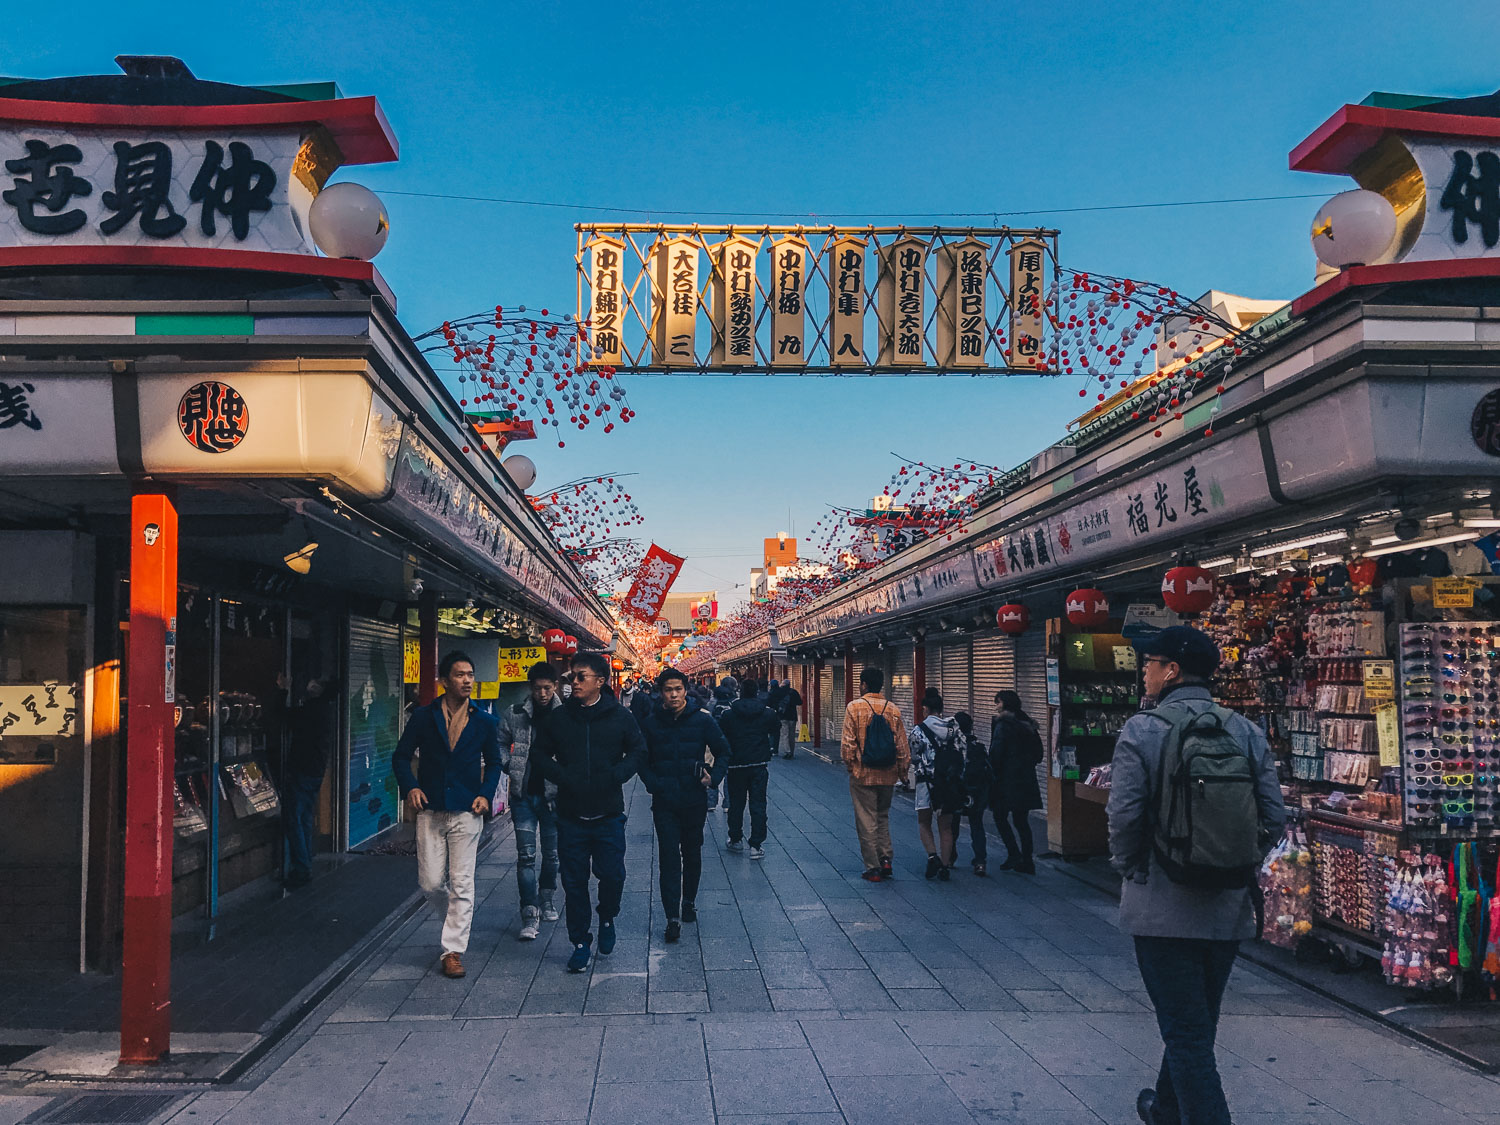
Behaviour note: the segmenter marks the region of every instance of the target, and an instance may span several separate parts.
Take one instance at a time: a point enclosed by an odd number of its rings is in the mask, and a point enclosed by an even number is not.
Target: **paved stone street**
[[[1133,1123],[1135,1092],[1154,1075],[1160,1044],[1127,941],[1112,925],[1112,900],[1045,863],[1038,877],[969,875],[967,842],[952,883],[926,882],[910,798],[897,797],[893,818],[899,880],[878,886],[861,882],[844,774],[811,754],[772,764],[770,843],[763,863],[724,850],[723,814],[711,812],[699,920],[675,947],[662,944],[648,796],[632,789],[628,884],[617,952],[580,977],[562,971],[569,949],[561,923],[544,928],[542,941],[520,945],[512,845],[503,840],[482,866],[481,897],[465,981],[450,982],[435,973],[436,922],[414,919],[245,1081],[176,1102],[169,1118],[180,1125],[295,1125],[300,1122],[565,1123],[779,1123],[1022,1122],[1032,1125]],[[1244,1125],[1500,1122],[1500,1084],[1242,963],[1227,999],[1219,1055],[1236,1121]],[[0,1120],[19,1119],[47,1103],[39,1098],[0,1098]]]

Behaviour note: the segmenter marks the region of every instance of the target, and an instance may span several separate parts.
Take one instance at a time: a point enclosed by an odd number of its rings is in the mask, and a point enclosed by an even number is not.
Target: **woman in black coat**
[[[1004,689],[994,697],[1000,710],[992,722],[990,755],[994,778],[989,801],[999,833],[1009,856],[1000,869],[1034,875],[1033,838],[1029,820],[1030,811],[1043,808],[1036,770],[1044,755],[1042,740],[1036,724],[1024,711],[1018,693]]]

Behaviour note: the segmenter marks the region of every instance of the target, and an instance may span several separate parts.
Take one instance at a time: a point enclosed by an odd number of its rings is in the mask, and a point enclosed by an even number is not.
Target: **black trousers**
[[[680,918],[682,901],[695,902],[701,875],[701,855],[707,811],[706,797],[684,806],[653,804],[653,815],[659,847],[659,886],[665,915],[669,918]]]
[[[612,921],[619,914],[625,877],[625,830],[626,816],[584,821],[558,816],[557,827],[560,876],[565,894],[566,921],[569,939],[575,945],[592,943],[589,883],[591,871],[598,881],[598,900],[597,913],[601,921]]]
[[[1240,946],[1237,941],[1151,937],[1135,937],[1135,948],[1142,977],[1155,1009],[1165,1051],[1156,1086],[1155,1120],[1165,1125],[1230,1125],[1231,1119],[1216,1064],[1215,1043],[1222,999]]]
[[[748,796],[750,816],[750,847],[760,847],[767,837],[767,802],[768,766],[761,766],[732,769],[727,772],[728,792],[728,838],[734,842],[743,838],[743,816]]]
[[[1022,861],[1031,861],[1033,854],[1033,837],[1028,810],[996,808],[994,814],[998,832],[1007,851],[1007,859]],[[1014,825],[1014,832],[1007,822],[1007,816]]]

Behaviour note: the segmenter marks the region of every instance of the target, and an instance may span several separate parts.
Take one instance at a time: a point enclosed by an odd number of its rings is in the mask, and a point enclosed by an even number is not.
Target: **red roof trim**
[[[1290,170],[1346,175],[1354,159],[1367,150],[1386,132],[1500,140],[1500,118],[1460,115],[1345,104],[1289,154]]]
[[[149,245],[134,246],[0,247],[0,270],[70,267],[126,267],[232,270],[289,274],[364,282],[374,287],[394,310],[396,302],[394,296],[383,278],[370,262],[308,255],[242,250]]]
[[[323,125],[338,143],[346,164],[382,163],[397,159],[398,150],[395,135],[374,97],[365,97],[309,102],[300,101],[223,106],[131,106],[26,100],[0,96],[0,121],[46,124],[138,128],[147,127],[206,129],[262,128],[293,125]]]
[[[1470,258],[1466,259],[1401,262],[1382,265],[1349,267],[1335,277],[1298,297],[1292,303],[1292,315],[1300,316],[1337,295],[1357,288],[1406,282],[1489,277],[1500,277],[1500,258]]]

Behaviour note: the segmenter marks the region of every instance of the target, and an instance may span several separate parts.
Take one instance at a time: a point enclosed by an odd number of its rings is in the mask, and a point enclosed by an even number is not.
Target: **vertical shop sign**
[[[878,365],[899,367],[924,366],[925,312],[927,243],[914,237],[904,237],[881,250],[881,266],[877,296],[880,327],[880,345]]]
[[[788,236],[771,243],[771,327],[770,364],[774,367],[800,367],[805,365],[805,303],[809,246],[805,240],[796,236]]]
[[[588,246],[590,257],[590,302],[588,310],[589,330],[585,361],[595,365],[619,365],[622,357],[623,313],[625,297],[622,281],[623,242],[614,238],[602,236],[592,239]]]
[[[1045,287],[1045,245],[1039,241],[1027,239],[1017,242],[1009,251],[1010,263],[1011,299],[1010,367],[1036,369],[1044,366],[1043,337],[1043,303]]]
[[[863,349],[863,332],[865,305],[865,239],[850,235],[832,240],[829,244],[829,364],[834,367],[866,367]]]
[[[969,239],[939,250],[936,277],[939,303],[937,322],[937,352],[939,365],[944,367],[975,368],[984,366],[987,325],[985,310],[985,295],[988,272],[988,246],[976,239]]]
[[[695,336],[698,302],[699,247],[696,240],[689,238],[660,239],[653,250],[653,361],[660,367],[696,367]]]
[[[748,239],[732,236],[713,247],[712,319],[714,328],[714,344],[712,362],[718,367],[750,366],[755,362],[755,310],[757,245]]]

